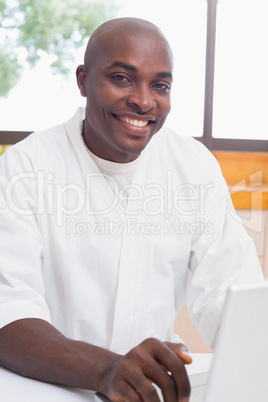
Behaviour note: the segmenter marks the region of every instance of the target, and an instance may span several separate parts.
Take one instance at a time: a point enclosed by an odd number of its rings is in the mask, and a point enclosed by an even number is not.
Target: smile
[[[151,121],[149,120],[144,120],[132,119],[128,117],[124,116],[116,115],[115,117],[119,120],[120,120],[126,123],[136,127],[144,127],[148,125]]]

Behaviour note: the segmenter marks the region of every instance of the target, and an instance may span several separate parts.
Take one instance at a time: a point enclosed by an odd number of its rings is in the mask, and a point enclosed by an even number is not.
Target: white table
[[[1,367],[0,368],[0,398],[1,402],[59,402],[99,402],[108,401],[107,399],[91,391],[76,389],[44,383],[34,380],[22,377]],[[191,402],[198,401],[200,396],[202,396],[207,379],[207,377],[212,358],[212,354],[193,354],[193,363],[186,368],[188,372],[192,388],[193,397],[191,398]]]

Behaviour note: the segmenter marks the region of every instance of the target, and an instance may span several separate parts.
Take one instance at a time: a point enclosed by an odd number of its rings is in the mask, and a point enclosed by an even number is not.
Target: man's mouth
[[[114,115],[117,119],[122,121],[133,126],[138,127],[144,127],[153,122],[154,121],[150,120],[134,119],[126,116],[118,115]]]

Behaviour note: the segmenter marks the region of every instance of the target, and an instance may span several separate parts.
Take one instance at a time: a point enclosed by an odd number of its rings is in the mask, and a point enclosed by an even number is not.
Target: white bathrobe
[[[234,212],[226,185],[216,160],[205,147],[193,139],[181,137],[165,128],[155,135],[138,159],[131,183],[124,188],[119,188],[114,178],[103,175],[87,150],[81,134],[84,111],[80,108],[74,117],[64,124],[45,131],[32,134],[25,140],[11,147],[0,159],[0,327],[20,318],[33,317],[49,321],[66,336],[122,353],[149,337],[177,341],[173,331],[173,322],[187,298],[189,313],[208,345],[212,343],[220,323],[220,318],[227,287],[232,283],[259,280],[262,276],[254,245]]]

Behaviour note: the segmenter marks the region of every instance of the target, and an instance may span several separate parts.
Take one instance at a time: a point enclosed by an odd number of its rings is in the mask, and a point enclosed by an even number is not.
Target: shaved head
[[[141,19],[133,18],[119,18],[103,23],[91,36],[85,54],[84,65],[78,66],[76,73],[78,85],[82,96],[87,98],[84,128],[84,139],[87,146],[94,154],[104,159],[121,163],[126,163],[136,159],[155,133],[162,127],[170,110],[170,95],[172,84],[173,57],[170,47],[162,32],[152,23]]]
[[[107,21],[101,25],[94,31],[89,40],[85,54],[84,61],[85,66],[90,67],[91,62],[96,61],[96,58],[101,55],[101,48],[105,49],[111,46],[117,46],[117,41],[126,36],[136,36],[137,43],[141,38],[147,38],[153,36],[166,44],[171,59],[173,60],[172,51],[168,42],[159,28],[149,21],[137,18],[127,17],[119,18]]]

